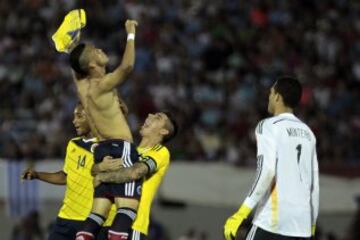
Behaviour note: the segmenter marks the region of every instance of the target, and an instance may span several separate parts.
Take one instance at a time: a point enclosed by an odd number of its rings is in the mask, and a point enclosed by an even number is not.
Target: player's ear
[[[163,127],[160,131],[160,134],[164,136],[167,136],[165,135],[169,134],[169,130],[168,130],[164,128]]]
[[[282,97],[279,93],[275,93],[275,101],[277,102],[282,101]]]

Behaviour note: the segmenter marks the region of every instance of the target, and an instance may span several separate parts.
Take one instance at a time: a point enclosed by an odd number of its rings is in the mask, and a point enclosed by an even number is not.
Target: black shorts
[[[76,237],[76,233],[82,229],[84,222],[84,221],[73,220],[65,219],[58,217],[57,218],[55,222],[51,227],[50,232],[48,238],[48,240],[64,240],[75,239]],[[107,230],[102,228],[96,239],[99,240],[107,240],[107,232],[103,233],[103,232]]]
[[[264,230],[254,225],[253,225],[248,234],[247,235],[246,240],[309,240],[312,238],[294,237],[287,236],[275,234]]]
[[[124,162],[125,167],[130,167],[139,160],[139,155],[136,149],[136,146],[126,141],[120,140],[108,140],[99,142],[95,148],[94,155],[94,159],[95,163],[101,162],[105,156],[110,156],[114,158],[122,158]],[[118,184],[110,183],[102,183],[97,187],[95,188],[94,195],[95,198],[107,198],[114,202],[114,198],[119,197],[138,199],[140,199],[141,193],[141,189],[142,179],[139,180],[125,183]]]
[[[74,239],[76,238],[76,234],[81,228],[84,222],[82,221],[71,220],[60,218],[58,217],[55,222],[51,227],[50,233],[48,239],[49,240],[63,240]]]

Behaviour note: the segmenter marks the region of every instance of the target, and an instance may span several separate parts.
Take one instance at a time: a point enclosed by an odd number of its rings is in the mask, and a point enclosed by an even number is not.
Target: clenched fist
[[[137,25],[138,27],[138,22],[134,20],[128,20],[125,22],[125,26],[127,33],[128,34],[132,33],[135,34],[136,30]]]
[[[34,170],[30,168],[27,169],[22,173],[21,178],[23,180],[32,180],[37,178],[38,176],[37,172]]]

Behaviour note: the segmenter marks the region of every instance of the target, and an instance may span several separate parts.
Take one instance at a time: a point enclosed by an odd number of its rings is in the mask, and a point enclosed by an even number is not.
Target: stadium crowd
[[[297,76],[305,86],[299,116],[312,127],[318,138],[318,153],[320,165],[346,166],[360,166],[359,132],[360,128],[359,96],[360,74],[360,2],[355,0],[290,1],[284,0],[251,1],[239,0],[206,1],[200,0],[109,0],[105,1],[39,0],[0,1],[0,97],[0,157],[15,159],[28,159],[59,158],[64,156],[66,142],[76,134],[71,124],[73,109],[77,101],[66,55],[57,53],[51,41],[51,36],[59,25],[66,12],[73,8],[84,7],[87,13],[88,23],[82,34],[83,39],[93,42],[110,55],[110,69],[119,63],[125,42],[124,22],[128,17],[137,19],[140,24],[136,38],[137,52],[136,67],[129,80],[121,88],[121,94],[129,106],[129,122],[135,134],[147,113],[165,109],[170,110],[181,124],[180,134],[172,144],[172,159],[213,161],[224,161],[239,166],[255,165],[255,145],[253,133],[257,122],[266,116],[267,90],[277,76],[286,74]],[[192,229],[179,239],[206,239],[205,232],[196,238]],[[358,219],[350,236],[354,236],[358,225]],[[318,239],[336,239],[331,234]],[[23,239],[15,234],[12,239]]]
[[[360,117],[359,112],[360,56],[360,2],[343,0],[305,1],[246,1],[242,0],[206,1],[157,0],[137,1],[108,1],[32,0],[21,1],[16,0],[0,2],[0,84],[0,149],[1,157],[20,159],[60,158],[64,153],[66,142],[75,134],[71,123],[73,108],[77,101],[66,55],[57,53],[50,39],[67,11],[82,6],[87,12],[88,23],[82,34],[83,40],[93,42],[110,55],[110,69],[119,63],[125,42],[124,22],[128,17],[137,19],[140,24],[136,38],[137,52],[136,67],[130,78],[121,89],[121,94],[129,106],[130,112],[128,119],[135,133],[148,113],[167,108],[176,116],[181,125],[181,133],[172,145],[172,158],[188,160],[225,161],[238,166],[255,165],[255,146],[253,134],[257,121],[267,116],[267,90],[277,76],[285,74],[296,75],[305,85],[299,116],[310,125],[317,135],[319,160],[321,165],[360,165],[360,150],[355,146],[359,141]]]

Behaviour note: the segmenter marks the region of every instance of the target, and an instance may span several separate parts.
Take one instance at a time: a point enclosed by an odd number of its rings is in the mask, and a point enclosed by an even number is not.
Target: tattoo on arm
[[[110,172],[107,172],[99,173],[101,181],[101,182],[118,183],[123,183],[135,180],[137,180],[147,175],[149,170],[146,164],[137,162],[139,163],[135,163],[132,167],[124,168],[122,168],[118,170]]]

